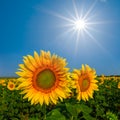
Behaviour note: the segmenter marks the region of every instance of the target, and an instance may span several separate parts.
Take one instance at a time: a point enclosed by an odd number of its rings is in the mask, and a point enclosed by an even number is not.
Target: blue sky
[[[95,68],[98,75],[102,74],[109,75],[117,74],[120,75],[120,13],[120,0],[50,0],[2,0],[0,2],[0,77],[7,76],[16,76],[15,72],[16,72],[18,68],[18,64],[22,63],[23,56],[28,55],[28,54],[33,55],[33,52],[36,51],[40,54],[40,50],[51,51],[51,53],[55,53],[60,56],[66,58],[68,63],[68,67],[70,67],[72,71],[74,67],[75,68],[81,68],[81,64],[88,64],[90,67]],[[77,38],[78,30],[71,30],[70,21],[76,16],[76,10],[79,16],[84,16],[88,13],[86,19],[92,24],[87,26],[91,29],[87,29],[87,34],[84,29]]]

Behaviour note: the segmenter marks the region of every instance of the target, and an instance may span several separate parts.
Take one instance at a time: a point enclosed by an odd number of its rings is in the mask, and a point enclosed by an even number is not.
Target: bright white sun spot
[[[81,19],[82,20],[78,20],[74,22],[75,29],[78,30],[84,30],[86,26],[86,22],[85,21]]]
[[[96,0],[91,4],[89,8],[88,8],[85,10],[80,8],[83,8],[83,6],[79,6],[78,4],[77,7],[74,0],[73,1],[73,7],[72,11],[67,11],[69,16],[65,16],[61,14],[55,13],[52,12],[52,14],[61,19],[65,21],[66,21],[65,24],[62,25],[62,27],[67,28],[64,32],[63,35],[67,35],[65,34],[71,35],[71,39],[73,35],[74,37],[75,35],[75,53],[77,53],[79,46],[78,48],[79,44],[79,40],[81,43],[81,40],[85,39],[86,41],[89,37],[91,41],[92,39],[94,43],[95,42],[98,46],[104,50],[105,50],[102,45],[101,45],[97,39],[95,39],[94,34],[91,33],[96,32],[100,30],[97,30],[97,25],[103,24],[105,22],[103,21],[96,21],[99,19],[95,17],[99,15],[95,14],[97,13],[93,14],[95,10],[93,10],[97,2],[97,0]],[[103,1],[107,1],[105,0],[100,0]],[[87,38],[87,39],[84,38],[88,37]],[[86,43],[88,43],[87,41]]]

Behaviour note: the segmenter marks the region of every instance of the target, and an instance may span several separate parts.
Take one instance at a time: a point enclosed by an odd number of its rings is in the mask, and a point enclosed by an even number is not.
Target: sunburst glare
[[[74,22],[75,28],[77,30],[84,30],[85,29],[87,25],[85,21],[86,20],[79,19],[81,20],[78,20]]]
[[[93,32],[97,32],[101,31],[96,27],[99,26],[102,24],[103,24],[107,23],[98,19],[100,18],[96,17],[97,13],[98,12],[94,10],[96,9],[94,9],[96,4],[97,4],[97,0],[96,0],[92,3],[91,4],[89,7],[85,7],[89,9],[85,9],[84,11],[83,6],[79,6],[79,4],[74,3],[76,2],[78,2],[73,0],[73,9],[71,6],[71,9],[72,11],[69,10],[68,12],[66,9],[66,13],[67,12],[69,16],[60,14],[59,13],[51,12],[50,11],[48,12],[55,16],[59,18],[64,22],[60,27],[66,28],[66,29],[63,33],[62,35],[69,34],[67,35],[71,34],[70,35],[75,37],[75,55],[77,52],[80,44],[78,43],[82,42],[83,38],[85,41],[85,38],[89,38],[93,42],[101,49],[106,53],[109,54],[108,52],[100,43],[95,37],[95,33]],[[88,42],[89,41],[85,42],[88,43]]]

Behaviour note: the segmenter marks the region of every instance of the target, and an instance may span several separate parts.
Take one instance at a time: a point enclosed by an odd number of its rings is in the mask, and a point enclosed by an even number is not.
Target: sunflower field
[[[54,54],[52,56],[50,52],[41,51],[40,55],[36,52],[34,52],[34,56],[28,55],[29,56],[24,56],[23,60],[23,64],[19,64],[19,68],[16,73],[19,77],[7,78],[0,78],[0,120],[120,120],[120,76],[104,76],[106,75],[97,76],[96,70],[92,68],[88,65],[84,65],[79,69],[75,69],[71,72],[70,72],[65,59]]]

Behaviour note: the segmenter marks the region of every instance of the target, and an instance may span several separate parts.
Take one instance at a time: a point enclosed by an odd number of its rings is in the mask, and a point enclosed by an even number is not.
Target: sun
[[[75,29],[79,31],[80,30],[85,30],[87,23],[86,24],[85,20],[79,19],[81,20],[76,20],[74,23]]]
[[[96,8],[97,0],[95,0],[95,1],[89,4],[88,7],[83,6],[83,4],[79,4],[74,1],[73,2],[72,6],[70,10],[66,10],[67,15],[63,13],[61,14],[55,12],[49,11],[49,13],[56,17],[60,18],[63,22],[62,24],[62,21],[60,26],[60,24],[57,26],[64,28],[64,31],[59,36],[61,37],[65,35],[70,35],[66,37],[68,37],[73,38],[75,41],[75,55],[77,52],[81,41],[82,42],[84,40],[88,41],[84,43],[89,43],[93,42],[105,52],[107,52],[106,50],[95,37],[95,33],[98,33],[99,31],[98,29],[101,24],[105,24],[106,23],[105,21],[101,21],[101,18],[99,18],[97,12]],[[90,39],[89,40],[89,41],[86,40]]]

